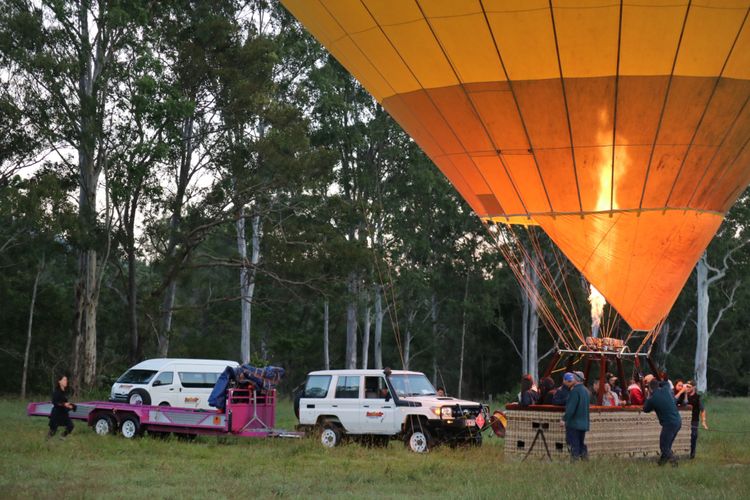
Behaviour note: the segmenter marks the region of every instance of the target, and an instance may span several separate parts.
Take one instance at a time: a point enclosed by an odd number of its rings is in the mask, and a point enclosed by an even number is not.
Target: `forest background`
[[[103,389],[130,365],[153,356],[216,358],[275,364],[287,368],[286,392],[314,369],[387,366],[421,370],[451,394],[486,399],[514,390],[522,373],[538,374],[555,345],[533,302],[521,288],[487,230],[433,164],[360,85],[275,1],[5,1],[0,6],[0,364],[2,393],[47,392],[55,371],[71,371],[76,389]],[[743,193],[687,283],[651,352],[673,378],[705,377],[701,388],[727,395],[749,394],[750,336],[748,279],[750,247],[745,244],[750,202]],[[577,307],[585,311],[589,284],[564,262]]]

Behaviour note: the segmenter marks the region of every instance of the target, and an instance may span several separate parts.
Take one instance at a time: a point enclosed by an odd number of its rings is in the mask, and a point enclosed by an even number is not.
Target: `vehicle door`
[[[364,376],[364,398],[359,416],[360,420],[361,432],[367,434],[380,434],[389,435],[396,434],[400,429],[400,424],[396,424],[396,408],[392,397],[385,382],[384,376]]]
[[[361,426],[359,416],[362,402],[361,395],[361,375],[339,375],[337,380],[335,394],[332,403],[332,413],[338,416],[342,424],[347,432],[356,434],[360,433]]]
[[[202,372],[200,367],[182,366],[176,368],[180,385],[177,389],[177,394],[176,401],[174,406],[186,408],[198,408],[200,404],[201,399],[200,389],[205,386],[205,373]]]
[[[158,374],[152,382],[150,390],[151,404],[156,405],[161,405],[162,403],[166,403],[170,406],[176,406],[177,400],[176,398],[178,393],[176,387],[178,385],[174,383],[174,373],[171,368]]]
[[[329,396],[329,389],[332,377],[331,375],[309,375],[307,379],[304,391],[300,399],[300,409],[299,418],[300,424],[307,425],[315,424],[319,415],[324,414],[329,414],[330,406],[333,400]]]

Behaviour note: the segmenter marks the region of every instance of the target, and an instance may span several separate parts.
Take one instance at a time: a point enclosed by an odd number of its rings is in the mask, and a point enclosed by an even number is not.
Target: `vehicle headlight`
[[[452,411],[452,407],[431,407],[431,410],[436,416],[449,419],[453,417]]]

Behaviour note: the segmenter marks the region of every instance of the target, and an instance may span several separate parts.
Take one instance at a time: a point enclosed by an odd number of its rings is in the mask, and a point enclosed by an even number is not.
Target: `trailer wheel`
[[[141,426],[137,417],[133,416],[129,416],[124,418],[121,422],[120,427],[120,431],[123,437],[128,439],[132,439],[142,434],[142,430]]]
[[[151,400],[150,395],[143,389],[134,389],[129,393],[128,398],[128,403],[132,405],[151,405]]]
[[[323,426],[320,435],[320,440],[322,445],[327,448],[333,448],[337,446],[341,443],[342,437],[342,432],[340,428],[335,424],[330,422],[326,422]]]
[[[102,435],[115,434],[117,427],[116,421],[112,415],[106,414],[99,414],[94,418],[92,426],[97,435]]]

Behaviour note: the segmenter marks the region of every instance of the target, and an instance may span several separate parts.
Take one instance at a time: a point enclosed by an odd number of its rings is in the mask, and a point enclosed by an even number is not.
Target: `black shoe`
[[[677,459],[675,457],[671,457],[669,461],[673,468],[674,467],[678,467],[679,464]]]
[[[668,460],[668,459],[664,457],[660,457],[657,463],[658,463],[659,466],[662,466],[666,464]]]

